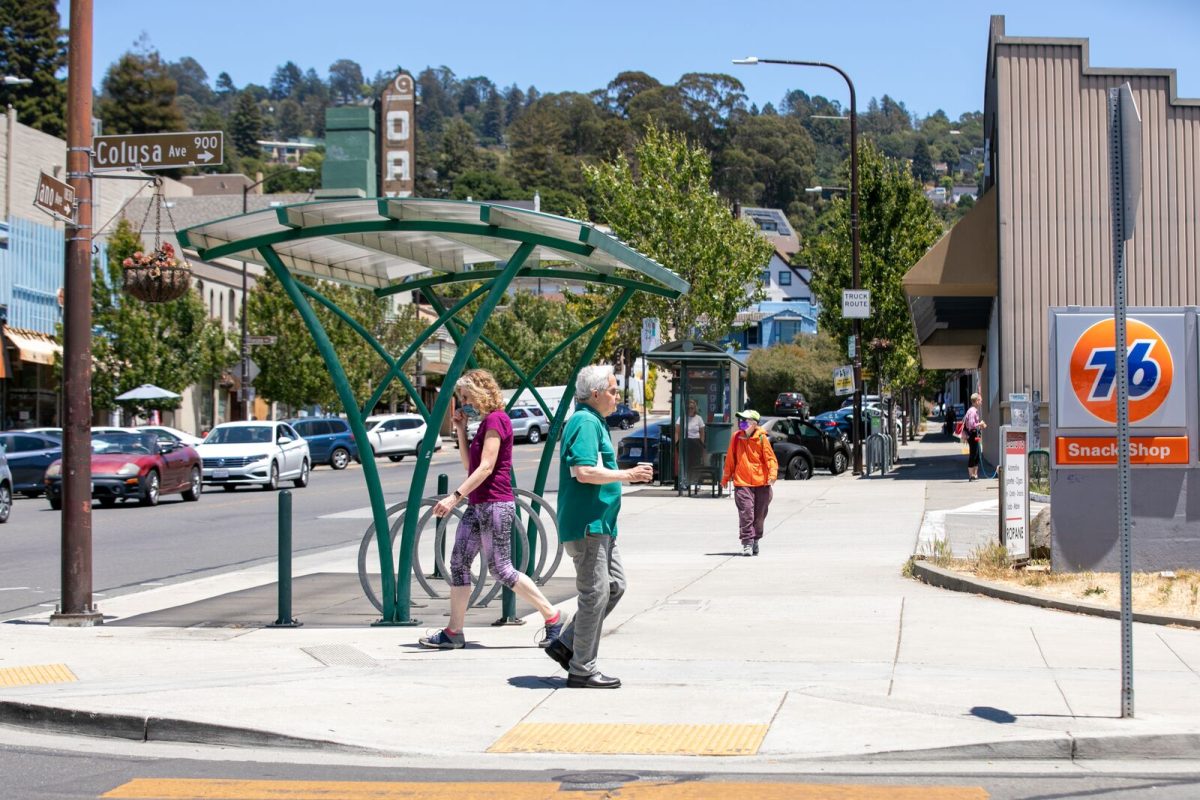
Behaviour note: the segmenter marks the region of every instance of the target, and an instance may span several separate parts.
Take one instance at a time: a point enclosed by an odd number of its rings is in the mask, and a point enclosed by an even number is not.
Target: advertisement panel
[[[1027,469],[1028,447],[1028,433],[1025,429],[1012,426],[1002,426],[1003,458],[1002,468],[1003,482],[1004,543],[1010,557],[1015,560],[1028,560],[1030,553],[1028,507],[1028,473]]]

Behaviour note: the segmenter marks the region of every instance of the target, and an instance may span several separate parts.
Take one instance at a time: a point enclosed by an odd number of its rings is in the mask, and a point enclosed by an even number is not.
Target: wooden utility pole
[[[71,0],[68,50],[67,181],[76,191],[75,223],[67,226],[64,289],[64,319],[63,386],[64,398],[61,536],[61,603],[50,621],[52,625],[81,627],[100,624],[103,618],[92,602],[92,527],[91,504],[91,371],[92,207],[91,156],[92,142],[92,40],[93,0]]]

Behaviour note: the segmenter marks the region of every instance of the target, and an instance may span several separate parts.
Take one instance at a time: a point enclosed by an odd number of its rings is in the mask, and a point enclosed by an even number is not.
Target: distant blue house
[[[769,301],[760,303],[738,313],[734,325],[734,331],[724,339],[723,343],[733,344],[737,352],[741,353],[752,349],[784,343],[791,343],[801,334],[815,334],[817,330],[817,313],[810,300],[795,300],[791,301]]]

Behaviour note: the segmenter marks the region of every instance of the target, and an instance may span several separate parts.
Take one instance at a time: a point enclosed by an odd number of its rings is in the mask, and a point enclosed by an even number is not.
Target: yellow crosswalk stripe
[[[488,749],[494,753],[537,752],[615,754],[742,756],[755,754],[768,732],[768,725],[734,724],[691,725],[687,724],[586,723],[520,723],[511,729]]]
[[[959,786],[899,786],[842,784],[738,782],[626,783],[616,795],[612,790],[575,790],[572,786],[546,782],[413,782],[301,781],[212,779],[145,779],[139,777],[107,793],[102,797],[123,800],[416,800],[601,800],[618,796],[623,800],[740,800],[749,797],[759,800],[988,800],[989,794],[981,787]]]

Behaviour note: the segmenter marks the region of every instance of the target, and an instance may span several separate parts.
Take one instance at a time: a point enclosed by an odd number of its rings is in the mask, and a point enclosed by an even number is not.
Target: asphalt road
[[[178,495],[164,496],[157,508],[142,507],[134,503],[93,509],[93,583],[95,600],[102,610],[105,597],[275,559],[277,532],[277,493],[246,487],[230,493],[216,487],[206,487],[199,502],[186,502]],[[0,621],[52,610],[61,596],[60,567],[61,513],[50,509],[46,499],[17,497],[9,522],[0,527]],[[370,521],[361,519],[329,519],[324,517],[370,506],[360,465],[353,464],[341,472],[322,465],[313,470],[308,487],[292,490],[294,552],[298,555],[359,542]],[[376,460],[389,504],[406,500],[415,462],[409,456],[397,464],[383,458]],[[425,494],[435,494],[437,473],[447,473],[452,489],[464,476],[457,449],[447,444],[434,456]],[[519,486],[532,487],[543,445],[517,444],[513,451]],[[548,491],[557,489],[557,461],[549,474]]]

